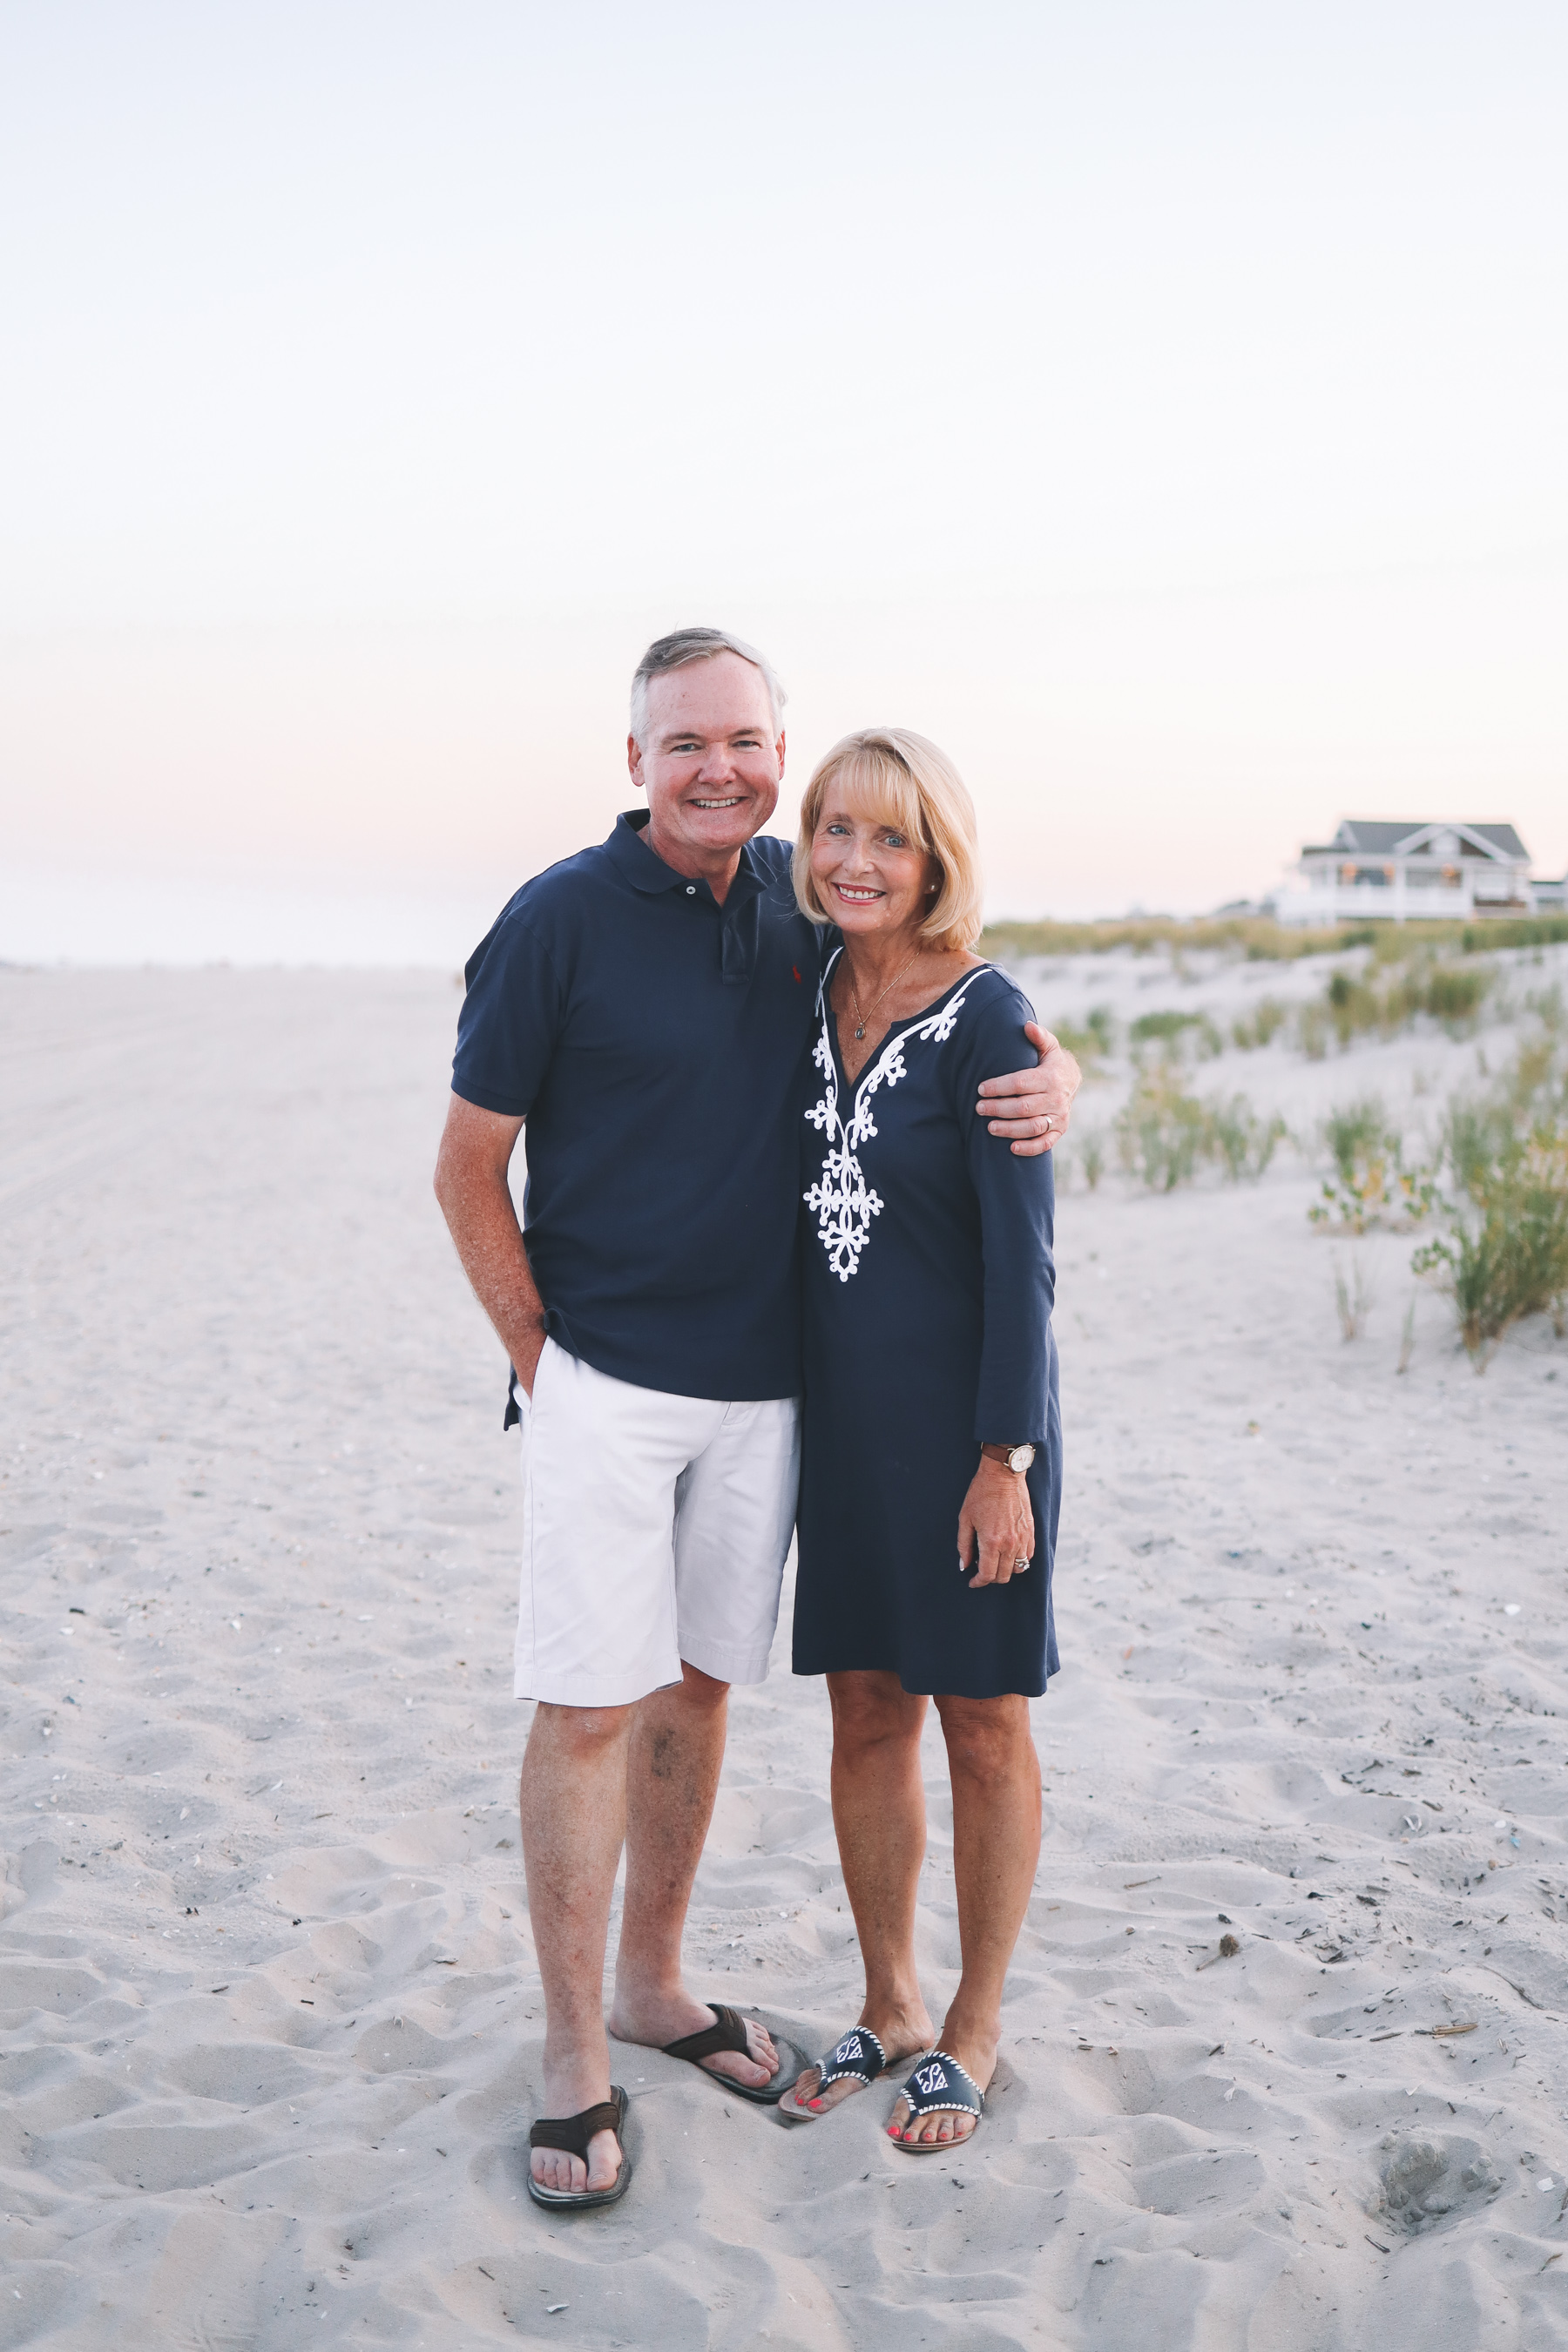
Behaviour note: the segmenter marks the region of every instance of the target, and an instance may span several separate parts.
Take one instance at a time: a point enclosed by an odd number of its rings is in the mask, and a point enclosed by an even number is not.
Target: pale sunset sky
[[[890,720],[933,735],[959,761],[978,803],[994,914],[1194,911],[1265,889],[1343,814],[1512,819],[1545,874],[1568,866],[1568,18],[1558,1],[1031,0],[1031,5],[540,6],[511,1],[9,0],[0,12],[0,960],[458,962],[521,879],[604,832],[632,798],[625,771],[626,685],[648,637],[692,620],[727,625],[767,648],[790,688],[784,831],[813,761],[847,727]]]

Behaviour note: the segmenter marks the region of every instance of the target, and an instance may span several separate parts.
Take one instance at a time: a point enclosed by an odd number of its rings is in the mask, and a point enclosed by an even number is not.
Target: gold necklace
[[[873,1002],[868,1012],[862,1013],[855,986],[852,969],[846,959],[847,974],[858,1024],[855,1029],[854,1035],[858,1041],[864,1039],[869,1016],[918,957],[921,951],[918,946]]]

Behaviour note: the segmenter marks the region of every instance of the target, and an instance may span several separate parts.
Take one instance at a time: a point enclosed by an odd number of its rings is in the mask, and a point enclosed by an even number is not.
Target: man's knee
[[[667,1700],[679,1708],[700,1714],[717,1712],[724,1707],[731,1689],[728,1682],[717,1680],[683,1659],[681,1682],[652,1695],[653,1701]]]
[[[586,1762],[613,1751],[626,1737],[633,1710],[631,1706],[600,1707],[578,1707],[542,1702],[537,1705],[528,1748],[548,1748],[552,1752],[568,1753]]]

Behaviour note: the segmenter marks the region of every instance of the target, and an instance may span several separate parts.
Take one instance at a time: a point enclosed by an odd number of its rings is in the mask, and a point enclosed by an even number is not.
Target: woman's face
[[[930,911],[940,873],[934,860],[892,825],[851,812],[837,787],[829,786],[811,844],[811,869],[821,904],[847,935],[890,934],[915,929]]]

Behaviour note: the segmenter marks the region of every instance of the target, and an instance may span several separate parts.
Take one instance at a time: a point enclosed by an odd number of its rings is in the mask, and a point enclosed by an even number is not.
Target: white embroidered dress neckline
[[[838,1107],[838,1075],[830,1026],[834,1016],[828,1000],[829,984],[841,948],[828,961],[818,986],[818,1006],[822,1019],[812,1059],[824,1075],[825,1092],[804,1116],[824,1134],[827,1145],[820,1177],[802,1195],[805,1204],[817,1217],[817,1237],[826,1252],[829,1268],[845,1284],[857,1270],[870,1233],[871,1223],[885,1203],[867,1183],[858,1156],[858,1149],[879,1134],[870,1108],[871,1098],[883,1085],[891,1088],[908,1075],[902,1049],[909,1041],[942,1043],[952,1034],[971,983],[994,968],[984,962],[964,976],[938,1003],[888,1037],[855,1084],[847,1121],[841,1120]]]

